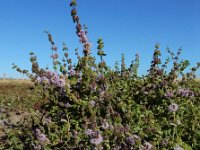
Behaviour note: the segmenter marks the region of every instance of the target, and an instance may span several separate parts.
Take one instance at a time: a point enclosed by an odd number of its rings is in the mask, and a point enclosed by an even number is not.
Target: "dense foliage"
[[[40,68],[35,54],[30,52],[30,60],[32,64],[32,72],[30,73],[26,70],[22,70],[14,64],[13,67],[18,71],[25,74],[34,82],[36,93],[42,95],[43,103],[38,104],[37,111],[33,109],[31,115],[26,122],[20,124],[8,133],[8,141],[5,146],[8,149],[33,149],[37,150],[42,149],[78,149],[82,150],[87,149],[96,149],[127,150],[125,149],[154,150],[158,149],[165,150],[181,150],[200,149],[200,110],[200,87],[198,83],[195,79],[195,72],[200,66],[199,62],[196,67],[191,68],[190,72],[184,74],[184,70],[189,66],[189,61],[185,60],[179,60],[181,49],[175,54],[168,49],[170,56],[163,64],[160,59],[161,53],[159,49],[159,44],[156,44],[151,65],[147,75],[143,76],[138,76],[139,59],[139,55],[136,55],[134,60],[128,68],[125,64],[125,58],[123,54],[120,68],[116,62],[115,69],[111,69],[107,65],[103,58],[107,54],[103,51],[104,43],[102,39],[98,39],[97,53],[101,61],[97,63],[94,57],[90,55],[91,44],[87,36],[87,28],[80,23],[76,8],[76,1],[72,0],[70,4],[71,8],[71,15],[76,27],[76,33],[83,46],[83,56],[79,55],[77,49],[75,52],[78,61],[74,66],[72,60],[68,55],[68,49],[65,43],[63,43],[64,56],[61,62],[57,53],[57,47],[53,40],[52,35],[46,31],[50,43],[52,47],[52,58],[54,70]],[[172,69],[168,68],[169,61],[173,63]]]

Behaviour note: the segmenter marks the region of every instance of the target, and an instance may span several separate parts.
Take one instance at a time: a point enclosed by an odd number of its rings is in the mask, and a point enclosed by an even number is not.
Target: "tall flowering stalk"
[[[83,52],[84,56],[88,56],[90,53],[91,44],[88,39],[87,34],[87,30],[86,26],[83,27],[80,22],[79,18],[77,14],[77,11],[75,7],[77,6],[76,0],[73,0],[70,4],[71,8],[72,6],[71,14],[73,21],[76,25],[76,33],[79,38],[79,40],[83,45]]]
[[[153,59],[151,63],[151,67],[149,71],[150,76],[154,77],[158,75],[162,75],[162,71],[163,73],[162,69],[159,69],[159,64],[161,64],[161,58],[160,60],[161,53],[159,49],[160,47],[161,46],[157,43],[155,46],[155,50],[153,55]]]
[[[121,59],[121,76],[124,76],[126,73],[126,69],[125,58],[124,54],[122,54]]]
[[[48,39],[51,45],[52,55],[51,55],[53,67],[56,72],[58,68],[57,65],[61,63],[56,59],[58,59],[58,55],[57,50],[58,50],[57,45],[56,47],[54,40],[53,42],[53,38],[51,34],[47,31],[44,32],[48,35]]]
[[[105,68],[106,68],[106,64],[104,60],[103,61],[103,56],[106,56],[105,52],[103,51],[104,43],[102,38],[99,38],[97,42],[98,44],[97,50],[98,49],[97,55],[101,56],[100,57],[101,62],[99,63],[99,67],[100,69]]]
[[[131,62],[131,64],[129,68],[130,74],[130,76],[132,76],[136,78],[138,77],[138,70],[140,63],[140,59],[139,54],[136,54],[135,56],[135,60]]]

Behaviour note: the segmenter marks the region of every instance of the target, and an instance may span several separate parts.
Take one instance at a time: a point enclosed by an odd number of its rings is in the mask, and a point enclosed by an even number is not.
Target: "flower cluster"
[[[134,145],[135,143],[134,137],[133,139],[130,135],[129,137],[126,138],[127,143],[131,145]]]
[[[44,144],[45,143],[49,143],[50,141],[49,140],[44,133],[42,133],[40,129],[36,128],[35,131],[35,135],[37,139],[39,142],[39,143]]]
[[[139,150],[151,150],[153,147],[151,143],[147,142],[145,142],[140,148]]]
[[[84,30],[81,24],[80,23],[79,17],[77,15],[77,10],[75,8],[76,4],[77,6],[76,1],[72,1],[70,5],[72,7],[73,7],[71,11],[71,15],[73,19],[74,23],[76,23],[76,33],[79,38],[80,42],[82,43],[84,48],[83,52],[85,56],[88,56],[90,53],[91,44],[88,39],[87,34],[87,28],[88,27],[84,26]]]
[[[172,104],[168,106],[168,111],[171,112],[176,112],[179,108],[179,106],[177,104],[173,103]]]
[[[85,133],[86,133],[86,136],[87,134],[90,138],[90,143],[96,145],[98,145],[103,142],[103,138],[99,131],[94,131],[90,129],[87,129]]]
[[[194,95],[193,91],[189,90],[191,89],[185,88],[180,88],[178,91],[178,93],[180,96],[188,98],[189,97],[194,97]]]
[[[173,97],[174,96],[174,92],[168,91],[163,95],[168,99],[169,99]]]
[[[56,72],[53,72],[49,70],[46,70],[43,74],[43,76],[41,76],[37,77],[37,81],[40,83],[45,83],[54,85],[54,86],[62,88],[65,87],[66,83],[65,79],[64,77],[60,77]]]

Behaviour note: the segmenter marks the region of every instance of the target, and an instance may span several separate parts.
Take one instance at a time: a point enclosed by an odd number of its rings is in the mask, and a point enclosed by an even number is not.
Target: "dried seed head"
[[[75,8],[74,7],[71,11],[71,16],[76,16],[77,12]]]

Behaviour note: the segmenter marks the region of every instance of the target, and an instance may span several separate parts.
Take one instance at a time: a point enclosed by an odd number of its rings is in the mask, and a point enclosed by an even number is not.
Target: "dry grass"
[[[25,108],[29,105],[28,100],[30,100],[32,96],[33,92],[30,89],[34,86],[33,83],[29,80],[23,80],[15,79],[17,80],[11,79],[6,79],[4,80],[0,80],[0,105],[4,107],[6,107],[10,109],[18,109]]]
[[[30,86],[34,84],[29,80],[23,79],[3,79],[1,80],[0,81],[0,87],[3,86],[19,86],[30,85]]]

